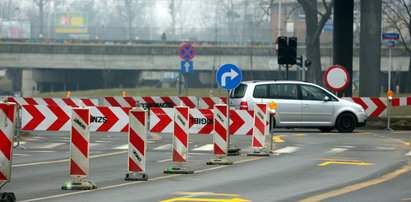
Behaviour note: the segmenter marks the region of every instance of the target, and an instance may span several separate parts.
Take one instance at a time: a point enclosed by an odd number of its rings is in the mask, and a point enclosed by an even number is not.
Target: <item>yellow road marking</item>
[[[215,202],[248,202],[251,200],[242,199],[238,198],[228,199],[219,199],[201,198],[172,198],[174,199],[170,199],[161,201],[159,202],[166,202],[183,201],[198,201]]]
[[[293,136],[309,136],[306,134],[293,134]]]
[[[310,197],[299,201],[300,202],[308,202],[325,200],[326,199],[344,194],[355,191],[377,184],[393,179],[404,173],[405,173],[411,170],[411,165],[405,165],[405,166],[397,170],[390,173],[384,175],[378,178],[348,186],[335,190],[321,194]]]
[[[400,200],[405,201],[411,200],[411,198],[405,198]]]
[[[280,138],[282,137],[286,137],[289,135],[276,135],[278,136],[273,136],[272,139],[274,142],[286,142]]]
[[[187,195],[209,195],[224,196],[238,197],[241,195],[237,194],[224,194],[220,193],[204,192],[176,192],[172,194]]]
[[[351,133],[354,134],[374,134],[370,132],[353,132],[355,133]]]
[[[328,161],[320,164],[317,165],[320,166],[325,166],[331,164],[342,164],[357,165],[374,165],[374,163],[368,163],[358,162],[360,163],[352,162],[342,162],[332,161]]]
[[[360,160],[345,159],[316,159],[316,160],[331,161],[350,161],[359,162]]]
[[[394,134],[402,134],[411,133],[411,131],[395,131],[390,133]]]

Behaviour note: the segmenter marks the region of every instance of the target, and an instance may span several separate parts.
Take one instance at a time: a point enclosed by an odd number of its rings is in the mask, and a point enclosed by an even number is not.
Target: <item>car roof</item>
[[[302,82],[304,81],[288,80],[252,80],[248,81],[244,81],[240,83],[247,84],[262,84],[283,83],[287,83],[291,84],[289,83],[298,84],[312,84],[314,83]]]

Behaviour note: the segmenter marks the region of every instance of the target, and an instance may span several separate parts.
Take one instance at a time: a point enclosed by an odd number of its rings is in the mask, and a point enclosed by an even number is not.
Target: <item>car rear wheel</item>
[[[355,115],[353,115],[349,113],[342,113],[338,118],[336,122],[336,128],[337,128],[339,132],[344,132],[342,133],[348,132],[352,132],[355,128],[356,124],[356,120],[354,116]]]

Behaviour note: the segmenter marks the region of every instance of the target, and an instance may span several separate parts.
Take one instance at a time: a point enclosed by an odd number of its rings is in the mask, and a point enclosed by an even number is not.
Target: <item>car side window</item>
[[[267,94],[268,90],[268,85],[256,85],[254,89],[253,96],[255,98],[268,98]]]
[[[301,89],[302,95],[303,100],[317,100],[321,101],[324,100],[325,97],[328,96],[330,97],[326,92],[321,89],[314,86],[306,85],[301,85]]]
[[[269,98],[274,99],[298,99],[298,94],[297,85],[295,84],[272,84],[271,86],[270,84],[269,94]]]

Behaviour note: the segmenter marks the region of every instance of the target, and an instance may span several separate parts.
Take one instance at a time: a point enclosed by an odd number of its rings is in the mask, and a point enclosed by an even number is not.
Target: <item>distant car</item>
[[[242,81],[239,86],[230,92],[230,105],[236,107],[236,109],[253,110],[255,103],[269,103],[274,100],[277,104],[275,119],[275,128],[318,128],[324,132],[329,132],[335,128],[340,132],[352,132],[356,127],[365,125],[367,116],[362,106],[352,102],[341,99],[337,97],[325,89],[315,84],[298,81]]]

